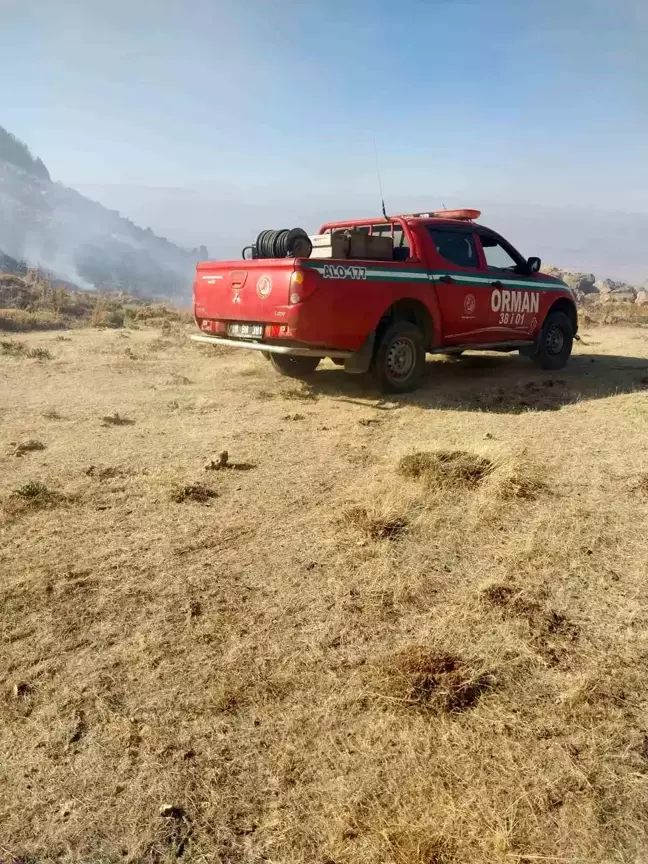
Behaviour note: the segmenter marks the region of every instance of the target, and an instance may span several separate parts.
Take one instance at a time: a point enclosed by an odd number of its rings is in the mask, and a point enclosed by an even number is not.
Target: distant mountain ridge
[[[193,268],[197,260],[209,257],[206,248],[185,249],[158,235],[149,228],[141,228],[119,213],[85,197],[74,190],[51,180],[49,172],[42,160],[32,155],[28,146],[0,126],[0,252],[29,266],[47,269],[57,276],[87,288],[119,290],[135,296],[158,297],[182,302],[190,297]]]

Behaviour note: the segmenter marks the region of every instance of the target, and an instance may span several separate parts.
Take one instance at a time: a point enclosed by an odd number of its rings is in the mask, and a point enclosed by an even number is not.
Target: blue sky
[[[183,241],[198,233],[200,242],[247,230],[245,213],[257,203],[270,214],[272,203],[307,221],[336,207],[345,214],[376,199],[375,138],[388,202],[395,209],[416,197],[438,206],[443,202],[523,208],[576,206],[648,214],[648,2],[641,0],[331,0],[325,2],[287,0],[0,0],[0,123],[26,141],[44,159],[55,179],[76,187]],[[197,211],[214,222],[208,231],[197,222]]]

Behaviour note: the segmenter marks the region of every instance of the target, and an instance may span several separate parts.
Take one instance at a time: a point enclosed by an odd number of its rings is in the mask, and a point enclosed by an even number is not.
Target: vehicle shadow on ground
[[[521,413],[528,410],[545,411],[558,410],[568,405],[625,393],[648,391],[648,358],[594,354],[572,356],[566,368],[555,372],[538,369],[528,360],[517,355],[497,355],[473,354],[454,360],[433,359],[427,362],[423,381],[419,389],[409,394],[382,396],[368,376],[349,376],[340,369],[321,369],[308,380],[312,391],[366,404],[362,399],[382,400],[375,407],[390,410],[407,404],[430,409],[447,409],[504,413]]]

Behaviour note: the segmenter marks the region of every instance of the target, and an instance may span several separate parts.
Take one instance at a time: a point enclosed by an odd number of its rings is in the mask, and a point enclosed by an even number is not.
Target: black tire
[[[547,370],[558,370],[565,366],[572,352],[573,340],[573,330],[572,323],[567,315],[561,312],[552,312],[546,318],[539,337],[537,348],[531,355],[531,359],[540,367]]]
[[[417,326],[407,321],[396,321],[385,330],[378,343],[371,366],[371,371],[382,392],[402,393],[414,390],[419,386],[425,365],[425,343],[423,334]]]
[[[293,378],[304,378],[314,373],[320,361],[320,357],[295,356],[283,354],[270,353],[270,361],[275,370],[285,376]]]

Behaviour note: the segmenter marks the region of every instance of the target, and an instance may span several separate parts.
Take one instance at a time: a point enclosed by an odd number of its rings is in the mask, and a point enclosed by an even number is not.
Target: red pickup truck
[[[383,391],[402,392],[417,388],[424,369],[426,353],[460,354],[467,350],[518,351],[546,369],[561,369],[569,358],[578,327],[577,311],[572,291],[560,280],[540,273],[540,258],[525,258],[501,236],[473,220],[479,211],[444,211],[432,213],[327,223],[320,230],[320,235],[348,232],[392,238],[390,260],[359,260],[307,257],[242,259],[234,262],[198,262],[194,287],[194,315],[200,334],[194,340],[261,351],[281,374],[299,378],[312,374],[322,358],[330,358],[351,373],[372,372]]]

